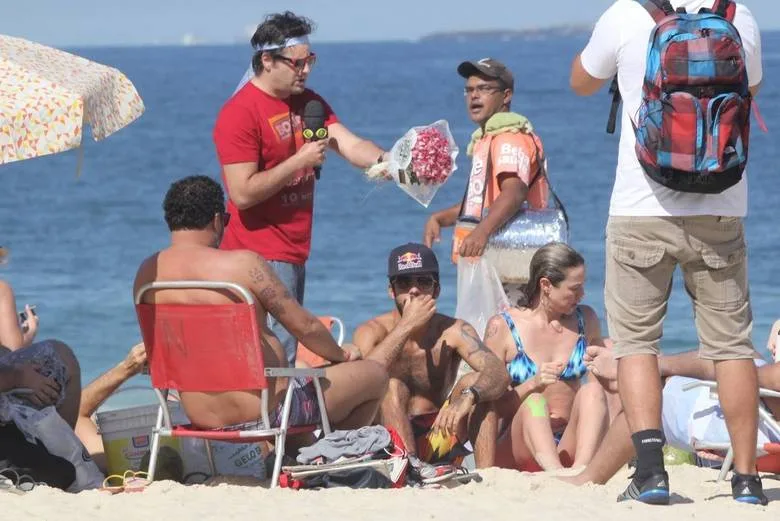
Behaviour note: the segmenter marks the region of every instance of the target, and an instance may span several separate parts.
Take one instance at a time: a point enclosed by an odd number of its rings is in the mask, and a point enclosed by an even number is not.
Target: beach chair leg
[[[733,447],[730,447],[722,464],[721,470],[718,477],[718,481],[722,481],[725,480],[728,473],[732,465],[734,456]]]
[[[275,447],[275,458],[271,482],[271,488],[275,488],[278,486],[282,463],[285,451],[285,433],[276,434]]]
[[[155,476],[157,463],[157,459],[159,452],[159,440],[160,436],[158,433],[154,433],[152,439],[152,443],[150,456],[147,475],[150,482],[153,481]]]
[[[163,419],[163,409],[161,405],[158,410],[158,414],[153,433],[152,438],[150,457],[147,474],[149,482],[154,481],[154,476],[156,471],[157,461],[157,457],[159,452],[160,442],[160,436],[159,432],[162,427]]]
[[[205,444],[207,460],[208,461],[209,469],[212,478],[217,475],[216,467],[214,459],[213,450],[210,440],[204,440]]]
[[[331,428],[325,405],[324,397],[321,385],[320,378],[315,378],[313,380],[317,396],[318,402],[318,406],[320,410],[321,423],[322,429],[325,435],[330,434],[331,432]]]

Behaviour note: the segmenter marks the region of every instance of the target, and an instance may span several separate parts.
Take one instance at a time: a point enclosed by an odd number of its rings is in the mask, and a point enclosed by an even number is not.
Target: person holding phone
[[[17,314],[16,300],[12,287],[6,282],[0,279],[0,345],[13,351],[32,344],[38,329],[39,319],[34,310],[35,306],[25,305],[25,311]],[[0,265],[7,263],[8,252],[6,248],[0,247]]]

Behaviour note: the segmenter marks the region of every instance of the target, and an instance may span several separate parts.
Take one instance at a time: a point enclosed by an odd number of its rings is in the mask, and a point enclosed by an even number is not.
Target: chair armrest
[[[698,381],[692,382],[684,385],[682,388],[685,392],[699,387],[706,387],[713,391],[717,391],[717,383],[710,381]]]
[[[324,378],[326,374],[325,369],[319,368],[265,368],[265,376],[270,377],[301,377]]]
[[[698,381],[686,384],[681,388],[686,391],[699,387],[706,387],[713,391],[717,391],[717,383],[710,381]],[[764,388],[759,388],[759,397],[780,398],[780,392],[779,392]]]
[[[759,396],[761,397],[776,398],[780,398],[780,392],[764,388],[760,388],[759,391]]]

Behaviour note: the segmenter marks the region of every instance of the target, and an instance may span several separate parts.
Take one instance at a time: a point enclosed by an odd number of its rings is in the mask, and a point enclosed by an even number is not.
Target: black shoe
[[[670,495],[668,481],[668,474],[665,471],[652,474],[641,480],[634,474],[631,482],[625,491],[617,497],[617,501],[620,502],[630,500],[636,500],[647,504],[660,505],[668,505],[670,501]]]
[[[170,480],[180,483],[184,483],[183,461],[179,453],[171,447],[163,444],[159,449],[156,469],[154,477],[155,481]],[[147,451],[142,458],[140,465],[140,470],[146,472],[148,471],[150,456],[150,452]]]
[[[768,505],[768,499],[764,494],[761,480],[758,475],[752,475],[740,474],[733,472],[731,481],[733,498],[737,501],[743,503],[759,505]]]

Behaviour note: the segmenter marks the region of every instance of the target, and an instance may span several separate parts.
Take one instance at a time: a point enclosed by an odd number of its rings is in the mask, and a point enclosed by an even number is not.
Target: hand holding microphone
[[[314,165],[315,178],[319,180],[320,176],[321,165],[324,160],[324,155],[328,142],[328,131],[325,125],[325,109],[322,103],[317,100],[311,100],[305,104],[303,117],[304,123],[303,137],[307,143],[301,149],[299,153],[316,155],[313,162],[308,163]]]

